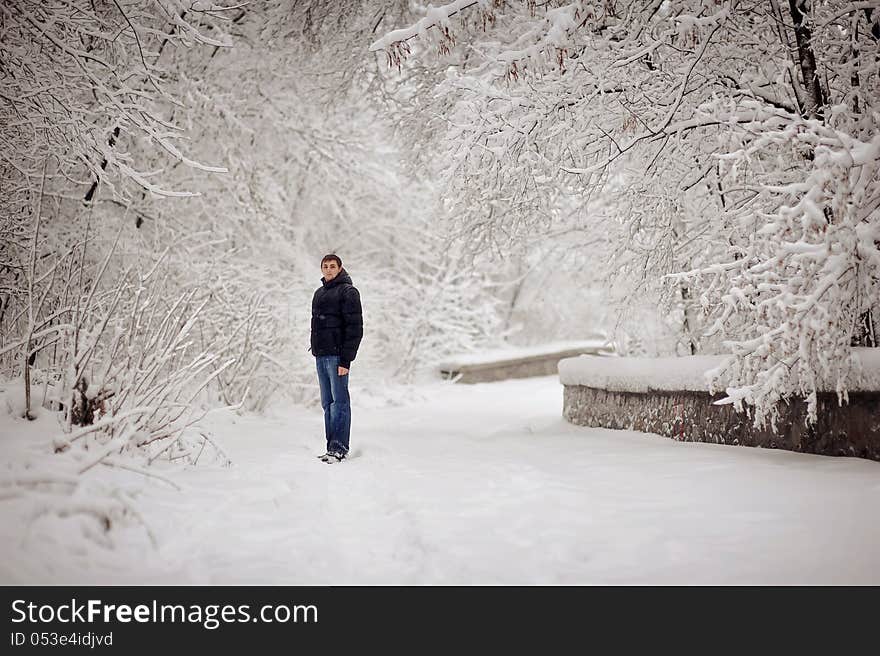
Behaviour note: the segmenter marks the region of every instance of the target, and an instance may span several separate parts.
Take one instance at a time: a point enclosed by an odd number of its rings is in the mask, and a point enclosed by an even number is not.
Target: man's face
[[[327,282],[331,281],[339,274],[340,270],[339,266],[336,260],[326,260],[321,264],[321,268],[324,279]]]

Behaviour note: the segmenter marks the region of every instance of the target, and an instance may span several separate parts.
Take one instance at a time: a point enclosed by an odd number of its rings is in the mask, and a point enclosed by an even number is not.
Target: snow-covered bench
[[[583,356],[564,360],[559,363],[560,382],[564,385],[563,415],[568,421],[581,425],[655,433],[678,440],[766,447],[829,455],[855,456],[880,460],[880,349],[859,348],[854,351],[860,367],[848,390],[849,402],[841,405],[835,392],[819,392],[818,423],[809,426],[806,421],[806,403],[801,399],[793,399],[781,408],[776,433],[769,428],[754,428],[752,417],[734,410],[732,405],[713,405],[726,394],[710,395],[705,372],[722,364],[723,356],[702,356],[655,358],[602,358]]]
[[[567,342],[558,342],[528,347],[511,347],[461,355],[449,358],[438,366],[442,377],[464,383],[492,382],[505,379],[537,376],[556,375],[559,360],[585,354],[613,354],[613,348],[605,339],[598,338],[590,340]]]

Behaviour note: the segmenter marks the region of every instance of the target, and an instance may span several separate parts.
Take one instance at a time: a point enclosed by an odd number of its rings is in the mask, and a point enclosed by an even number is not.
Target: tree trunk
[[[872,312],[869,310],[861,314],[858,324],[851,340],[851,346],[874,347],[879,347],[876,326]]]
[[[812,42],[812,34],[808,22],[810,14],[810,0],[789,0],[790,11],[793,21],[798,53],[798,62],[802,75],[805,90],[804,105],[801,109],[802,113],[805,117],[823,119],[826,100],[819,79]]]
[[[860,81],[858,65],[859,51],[858,37],[859,31],[859,19],[857,13],[852,20],[850,42],[850,59],[852,66],[850,83],[853,89],[852,111],[855,115],[861,113],[859,99]],[[856,329],[851,339],[851,346],[878,347],[876,327],[872,311],[869,309],[860,315]],[[865,16],[869,24],[870,31],[875,41],[880,40],[880,24],[871,21],[872,15],[872,9],[865,9]],[[859,137],[864,138],[864,129],[859,129]]]
[[[680,291],[682,300],[683,318],[683,332],[687,342],[686,346],[688,347],[690,355],[695,355],[698,351],[698,346],[693,336],[690,318],[691,307],[690,298],[691,298],[690,291],[687,285],[681,284]]]

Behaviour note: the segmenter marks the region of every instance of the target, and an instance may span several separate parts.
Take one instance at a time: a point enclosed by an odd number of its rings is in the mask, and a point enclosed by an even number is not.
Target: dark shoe
[[[321,459],[326,463],[331,464],[342,461],[346,457],[344,453],[336,451],[329,451],[326,455],[326,457]]]

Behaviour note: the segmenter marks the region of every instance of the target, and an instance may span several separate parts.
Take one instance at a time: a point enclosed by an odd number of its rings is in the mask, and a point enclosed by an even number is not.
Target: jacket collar
[[[322,286],[325,288],[334,286],[343,283],[352,284],[352,281],[347,271],[343,268],[340,272],[334,279],[329,282],[325,281],[325,280],[322,276],[321,280]]]

